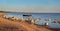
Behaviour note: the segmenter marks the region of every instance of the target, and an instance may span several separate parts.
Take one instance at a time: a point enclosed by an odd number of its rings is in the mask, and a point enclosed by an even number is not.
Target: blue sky
[[[0,0],[0,10],[7,11],[8,11],[21,12],[40,12],[38,13],[43,12],[60,12],[60,0]]]

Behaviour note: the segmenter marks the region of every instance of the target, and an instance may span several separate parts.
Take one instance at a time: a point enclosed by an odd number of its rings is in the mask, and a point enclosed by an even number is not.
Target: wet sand
[[[54,31],[60,31],[60,28],[46,28],[51,30]]]
[[[16,21],[18,20],[12,21],[8,19],[3,18],[2,15],[4,15],[4,13],[0,13],[1,17],[0,15],[0,31],[53,31],[57,29],[55,29],[45,28],[41,26],[29,24],[27,22],[19,21],[21,22]]]

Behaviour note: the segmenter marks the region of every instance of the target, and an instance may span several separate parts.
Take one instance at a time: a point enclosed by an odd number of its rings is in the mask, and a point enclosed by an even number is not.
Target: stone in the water
[[[47,23],[46,21],[45,26],[48,26],[48,22]]]

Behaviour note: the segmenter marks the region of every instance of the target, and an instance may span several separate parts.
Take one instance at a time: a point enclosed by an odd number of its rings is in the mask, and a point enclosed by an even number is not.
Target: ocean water
[[[41,20],[35,24],[43,25],[44,25],[44,24],[46,21],[46,19],[50,19],[50,21],[47,21],[49,25],[50,28],[60,28],[60,24],[54,23],[51,22],[55,21],[60,20],[60,13],[6,13],[5,15],[9,17],[15,16],[19,18],[23,18],[23,16],[21,15],[26,14],[32,14],[32,18],[35,18],[33,19],[37,18],[41,18]]]

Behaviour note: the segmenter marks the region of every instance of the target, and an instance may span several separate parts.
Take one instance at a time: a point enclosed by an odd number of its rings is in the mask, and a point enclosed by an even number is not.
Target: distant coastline
[[[0,10],[0,13],[31,13],[29,14],[33,13],[32,14],[36,13],[37,14],[41,13],[41,12],[15,12],[9,11],[4,11]],[[47,14],[46,13],[49,14],[46,12],[47,13],[43,12],[42,12],[43,13]],[[49,11],[49,13],[50,13],[50,12]],[[52,12],[51,11],[51,13],[52,13]],[[54,12],[53,11],[53,13],[54,13]],[[58,12],[57,11],[57,13],[58,13]]]

